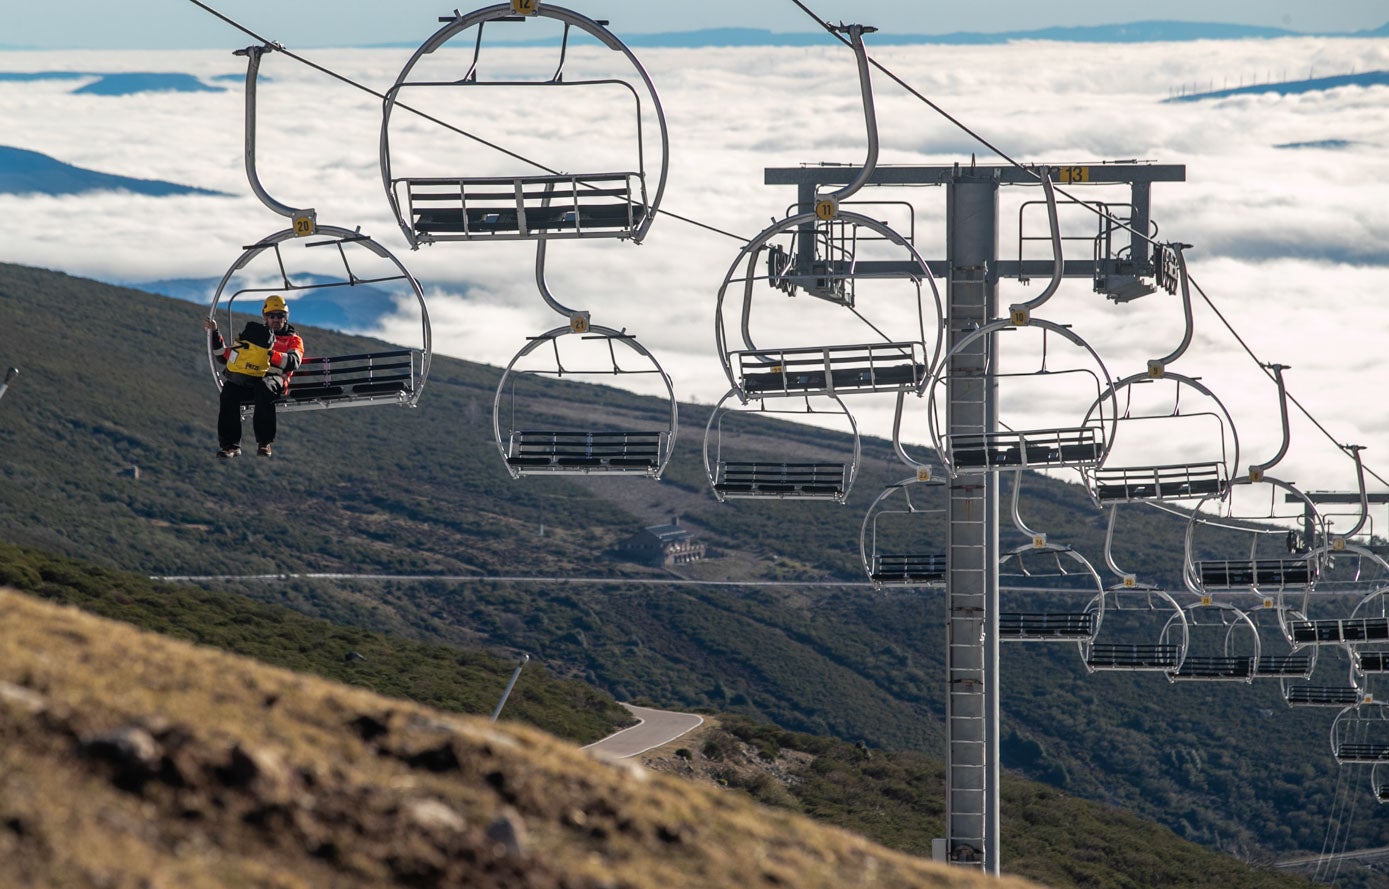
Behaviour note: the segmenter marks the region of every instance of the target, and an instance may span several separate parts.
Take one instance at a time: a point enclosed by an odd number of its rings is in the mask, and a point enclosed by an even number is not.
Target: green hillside
[[[479,650],[418,642],[305,617],[282,607],[259,604],[241,596],[167,584],[73,560],[0,544],[0,597],[7,586],[180,639],[450,711],[479,714],[489,712],[509,663]],[[679,766],[663,769],[659,758],[651,767],[742,792],[767,805],[808,815],[921,858],[929,857],[932,841],[944,828],[944,768],[938,760],[918,752],[883,750],[724,716],[691,736],[667,758]],[[1230,889],[1293,889],[1308,883],[1207,850],[1113,807],[1077,799],[1034,782],[1005,776],[1003,869],[1058,887],[1107,887],[1198,886],[1213,878]],[[592,741],[631,719],[611,699],[580,683],[551,677],[541,665],[525,670],[507,702],[506,719],[533,724],[574,742]],[[97,656],[90,651],[55,659],[45,650],[41,656],[67,664],[56,669],[74,683]],[[14,668],[14,659],[32,653],[0,646],[0,671]],[[67,798],[48,797],[45,806],[58,813],[81,807]],[[0,789],[26,768],[8,758]],[[53,629],[71,644],[88,638],[64,624]],[[230,681],[233,687],[255,684],[243,675]],[[7,824],[27,823],[8,809]],[[24,682],[51,691],[45,680],[29,679]],[[132,683],[118,679],[116,684],[129,694]],[[155,830],[147,808],[145,831]]]
[[[884,484],[906,475],[885,441],[865,440],[863,467],[849,505],[719,504],[708,493],[698,450],[708,408],[681,405],[682,438],[665,480],[508,478],[498,456],[488,421],[498,370],[438,357],[419,409],[373,408],[286,415],[274,460],[214,461],[215,393],[201,342],[199,306],[19,266],[0,265],[0,361],[23,371],[0,405],[0,539],[151,576],[337,573],[448,576],[425,582],[292,578],[238,583],[237,592],[345,624],[444,642],[528,651],[555,673],[582,679],[622,699],[733,711],[795,730],[939,756],[943,734],[943,606],[939,592],[874,591],[865,585],[807,586],[804,581],[859,581],[858,532],[865,509]],[[1333,762],[1326,737],[1334,711],[1289,711],[1275,687],[1197,683],[1171,686],[1157,676],[1086,675],[1073,646],[1020,645],[1004,649],[1004,765],[1064,790],[1164,823],[1180,836],[1256,861],[1321,851],[1333,814],[1350,849],[1389,845],[1389,815],[1370,797],[1368,773]],[[681,570],[691,579],[801,581],[797,586],[647,585],[636,581],[673,578],[673,573],[613,558],[619,540],[674,513],[719,555]],[[1102,521],[1078,486],[1030,477],[1024,499],[1027,521],[1101,562]],[[1176,583],[1183,522],[1154,513],[1118,548],[1118,563]],[[613,389],[558,386],[555,413],[580,407],[659,416],[661,405]],[[844,449],[842,437],[802,427],[782,427],[776,444],[799,453],[833,455]],[[310,351],[356,350],[362,342],[309,330]],[[497,576],[609,579],[603,583],[489,581]]]

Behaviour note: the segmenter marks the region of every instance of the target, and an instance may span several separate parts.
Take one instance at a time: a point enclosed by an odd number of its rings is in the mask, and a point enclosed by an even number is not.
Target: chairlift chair
[[[1107,587],[1099,597],[1104,617],[1092,640],[1080,642],[1080,649],[1087,671],[1160,672],[1170,676],[1180,670],[1187,653],[1188,631],[1185,611],[1168,592],[1149,585],[1127,586],[1121,583]]]
[[[664,111],[652,80],[631,49],[601,22],[555,4],[518,0],[440,19],[445,23],[416,50],[385,95],[379,145],[381,176],[390,207],[411,247],[446,241],[617,238],[641,242],[657,215],[669,166],[669,141]],[[544,164],[472,133],[502,111],[509,111],[520,97],[550,104],[531,112],[536,121],[561,132],[543,142],[558,152]],[[556,67],[522,77],[506,72],[505,42],[488,39],[492,31],[549,19],[561,27]],[[568,76],[568,69],[595,61],[571,46],[571,38],[584,35],[598,42],[600,63],[605,49],[621,59],[616,71]],[[649,127],[653,118],[659,143],[658,161],[649,167]],[[431,127],[428,137],[418,137],[416,120],[405,113],[422,116]],[[582,119],[586,109],[595,109],[597,120]]]
[[[413,312],[420,331],[417,340],[400,347],[328,356],[315,351],[313,337],[308,338],[308,352],[285,393],[276,400],[278,410],[291,411],[381,405],[416,406],[428,376],[432,352],[429,317],[422,289],[411,273],[382,245],[357,231],[318,224],[309,238],[294,229],[281,230],[247,247],[220,280],[207,316],[222,321],[224,337],[229,342],[239,328],[236,313],[259,317],[262,300],[271,293],[284,295],[295,321],[342,326],[347,332],[363,333],[386,317]],[[222,387],[221,367],[208,346],[208,360],[217,387]],[[249,396],[242,413],[251,411]]]
[[[946,554],[937,548],[921,546],[920,542],[936,534],[942,540],[945,532],[945,504],[941,501],[945,482],[931,478],[929,472],[921,473],[888,485],[877,496],[866,512],[860,531],[860,557],[866,573],[875,586],[934,586],[944,583],[947,569]]]
[[[981,326],[959,340],[941,362],[927,388],[928,412],[932,440],[942,463],[953,476],[1021,469],[1063,468],[1092,469],[1102,464],[1113,442],[1116,416],[1112,380],[1096,351],[1067,327],[1034,317],[1021,327],[1009,319],[1000,319]],[[969,399],[974,392],[982,404],[986,382],[991,378],[997,384],[1001,401],[1016,384],[1019,400],[1031,401],[1032,389],[1057,391],[1063,381],[1077,384],[1066,392],[1076,403],[1074,423],[1034,426],[999,417],[999,429],[948,433],[944,416],[948,400]],[[1039,339],[1036,365],[1020,371],[999,371],[996,351],[1004,348],[1005,335],[1011,348],[1020,344],[1015,340],[1027,337]],[[1051,343],[1056,340],[1072,345],[1076,358],[1058,369],[1052,368]],[[950,387],[950,399],[941,394]]]
[[[572,326],[559,327],[532,338],[508,364],[499,383],[493,406],[494,436],[505,466],[512,477],[565,474],[660,477],[669,462],[678,425],[678,407],[670,378],[652,354],[628,332],[586,323],[581,331]],[[634,409],[605,408],[596,402],[603,394],[596,383],[619,376],[645,381],[652,394],[662,398],[667,408],[657,416],[643,415]],[[541,389],[568,406],[563,418],[539,412]],[[568,377],[573,382],[595,384],[587,390],[557,390],[554,385]]]
[[[1251,684],[1261,659],[1261,639],[1257,628],[1247,613],[1231,604],[1207,599],[1184,607],[1184,613],[1188,644],[1187,651],[1180,666],[1167,674],[1172,681],[1238,681]]]
[[[1071,547],[1038,537],[1034,542],[1019,546],[1001,557],[999,571],[1000,578],[999,635],[1001,641],[1058,641],[1093,645],[1105,619],[1105,597],[1102,581],[1091,563]],[[1017,601],[1025,601],[1031,608],[1022,611],[1010,605]],[[1057,607],[1080,602],[1086,603],[1078,607]]]
[[[860,441],[856,421],[840,399],[830,395],[769,398],[743,404],[734,390],[725,394],[714,408],[706,425],[703,447],[704,467],[713,492],[720,502],[733,499],[845,501],[857,475],[861,457]],[[833,417],[849,434],[848,446],[833,459],[820,459],[818,449],[802,456],[790,448],[785,432],[768,421],[803,422],[812,415],[824,418]],[[757,446],[755,435],[767,436],[768,443]]]
[[[1115,426],[1115,444],[1103,466],[1096,466],[1083,472],[1089,491],[1097,503],[1175,501],[1224,496],[1239,465],[1238,437],[1231,415],[1214,393],[1197,379],[1167,371],[1156,379],[1147,372],[1118,380],[1113,387],[1119,413]],[[1101,401],[1091,411],[1101,410]],[[1140,404],[1138,395],[1146,396]]]
[[[1336,761],[1341,764],[1367,763],[1371,764],[1389,761],[1389,704],[1368,701],[1347,707],[1339,712],[1331,728],[1331,748]]]
[[[1261,501],[1260,489],[1267,491],[1270,504],[1276,503],[1276,495],[1286,492],[1294,495],[1309,507],[1311,503],[1291,484],[1265,475],[1260,483],[1237,478],[1225,495],[1208,495],[1190,512],[1185,540],[1184,575],[1188,588],[1197,595],[1260,595],[1295,596],[1309,592],[1316,586],[1321,562],[1318,549],[1301,552],[1288,551],[1289,528],[1276,522],[1290,518],[1278,514],[1273,506],[1266,512],[1256,512],[1234,504],[1236,495],[1250,494],[1250,499]],[[1235,543],[1221,542],[1226,558],[1201,558],[1198,554],[1215,548],[1215,544],[1202,540],[1216,532]],[[1213,515],[1206,509],[1213,505],[1225,507]]]
[[[1374,764],[1371,769],[1371,789],[1377,802],[1382,805],[1389,804],[1389,762]]]
[[[909,241],[879,221],[842,210],[831,224],[859,229],[856,241],[872,240],[894,253],[889,271],[868,273],[854,263],[821,274],[827,288],[843,287],[857,295],[853,304],[822,312],[815,304],[779,305],[776,300],[787,300],[788,272],[778,269],[778,256],[790,256],[802,226],[823,225],[814,213],[799,213],[773,225],[746,244],[731,266],[720,289],[715,312],[716,348],[731,386],[742,401],[774,396],[827,394],[838,397],[865,393],[905,391],[921,392],[939,353],[944,318],[939,291],[928,267]],[[791,246],[777,253],[778,240],[786,240]],[[923,293],[923,283],[930,292],[929,299]]]

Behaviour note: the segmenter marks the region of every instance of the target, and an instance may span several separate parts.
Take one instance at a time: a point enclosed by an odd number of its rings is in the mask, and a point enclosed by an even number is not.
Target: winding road
[[[695,714],[659,710],[622,703],[620,704],[640,720],[637,725],[623,729],[583,748],[608,757],[621,759],[635,756],[675,740],[703,724],[703,718]]]

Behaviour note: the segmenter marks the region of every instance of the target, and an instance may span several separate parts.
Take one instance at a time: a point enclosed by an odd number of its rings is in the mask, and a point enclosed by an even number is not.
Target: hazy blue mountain
[[[869,38],[872,45],[991,45],[1023,40],[1040,40],[1091,43],[1178,42],[1200,40],[1266,39],[1297,36],[1372,37],[1389,35],[1389,23],[1372,31],[1312,34],[1284,29],[1233,24],[1171,21],[1144,21],[1140,22],[993,32],[954,32],[946,34],[903,34],[881,29]],[[686,48],[748,46],[796,46],[825,45],[835,39],[823,31],[787,33],[751,28],[710,28],[691,31],[622,35],[624,42],[633,47],[663,47]],[[516,42],[516,46],[556,45],[556,38]],[[570,42],[592,40],[586,35],[579,35]]]
[[[1239,95],[1272,93],[1287,95],[1323,91],[1346,86],[1389,86],[1389,69],[1361,73],[1291,81],[1250,85],[1179,96],[1163,100],[1167,102],[1187,102],[1208,99],[1216,99]]]
[[[6,146],[0,146],[0,193],[15,194],[71,195],[99,191],[128,191],[140,194],[159,196],[190,194],[222,195],[223,193],[164,181],[141,179],[104,173],[73,166],[37,152]]]
[[[145,92],[220,92],[225,91],[222,87],[208,86],[193,75],[167,72],[131,72],[103,74],[97,81],[78,88],[74,93],[110,96],[122,96]]]
[[[0,81],[76,80],[97,79],[72,91],[78,93],[111,96],[123,96],[146,92],[222,92],[223,88],[204,84],[199,78],[188,74],[172,72],[133,72],[111,73],[75,71],[49,71],[45,72],[0,72]]]
[[[60,79],[84,79],[94,76],[100,76],[89,72],[67,71],[43,71],[41,72],[0,72],[0,82],[7,81],[34,81]]]
[[[1323,139],[1323,140],[1283,143],[1272,146],[1278,149],[1342,149],[1358,143],[1349,140],[1339,139]]]

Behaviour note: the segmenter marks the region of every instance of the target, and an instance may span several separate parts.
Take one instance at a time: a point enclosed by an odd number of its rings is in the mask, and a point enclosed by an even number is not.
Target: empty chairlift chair
[[[927,471],[917,475],[887,486],[875,499],[865,515],[860,532],[860,555],[866,573],[875,586],[932,586],[944,583],[947,568],[944,548],[924,545],[929,540],[945,540],[945,482],[931,479]]]
[[[415,406],[428,377],[432,349],[429,318],[420,284],[388,250],[358,231],[319,225],[307,238],[292,229],[277,232],[248,247],[221,279],[208,314],[218,321],[229,344],[241,327],[240,312],[258,318],[262,302],[268,294],[282,294],[290,308],[291,323],[337,329],[346,333],[363,334],[405,315],[419,332],[412,342],[370,350],[324,351],[324,335],[307,334],[307,353],[285,394],[277,400],[278,409],[289,411],[380,405]],[[215,381],[221,386],[220,365],[209,356]]]
[[[641,241],[656,215],[666,181],[669,149],[665,117],[654,84],[633,52],[600,21],[546,2],[492,6],[442,19],[444,23],[411,57],[385,96],[380,136],[380,168],[388,201],[411,247],[443,241],[620,238]],[[534,139],[506,139],[506,150],[499,149],[488,128],[502,111],[506,117],[520,112],[545,125]],[[492,38],[498,30],[556,40],[557,56],[549,60],[533,53],[523,62],[506,53],[507,41]],[[567,70],[574,55],[580,57],[580,75]]]
[[[1311,658],[1311,668],[1304,677],[1289,676],[1279,677],[1285,701],[1292,707],[1345,707],[1360,703],[1366,696],[1352,649],[1347,645],[1314,644],[1295,647],[1293,652]]]
[[[1100,505],[1122,502],[1165,502],[1224,497],[1239,461],[1238,437],[1229,412],[1212,391],[1198,380],[1169,372],[1156,379],[1145,373],[1119,380],[1113,387],[1119,412],[1115,430],[1115,444],[1103,465],[1084,472],[1092,496]],[[1104,405],[1102,400],[1092,410],[1098,413]]]
[[[1276,498],[1286,492],[1311,509],[1311,503],[1290,484],[1266,476],[1260,483],[1240,478],[1231,484],[1225,501],[1214,495],[1201,501],[1190,514],[1185,541],[1185,576],[1188,587],[1197,595],[1227,598],[1240,595],[1296,597],[1316,587],[1321,561],[1317,549],[1298,550],[1288,523],[1302,520],[1303,511],[1279,513]],[[1197,557],[1208,552],[1229,553],[1227,558]]]
[[[1168,673],[1169,679],[1176,681],[1231,681],[1252,682],[1257,665],[1261,659],[1261,639],[1257,628],[1246,612],[1228,603],[1203,602],[1190,605],[1184,609],[1188,643],[1187,651],[1181,665]]]
[[[943,463],[953,475],[986,473],[1005,470],[1055,468],[1092,469],[1103,462],[1113,440],[1115,413],[1111,379],[1097,353],[1070,329],[1041,319],[1031,319],[1022,327],[1005,318],[986,324],[958,340],[941,362],[936,375],[927,387],[931,436]],[[1070,402],[1075,405],[1070,419],[1061,412],[1025,423],[999,414],[999,429],[948,432],[945,421],[947,403],[984,405],[990,378],[997,383],[999,403],[1009,399],[1028,404]],[[1022,370],[1002,371],[996,351],[1022,356]],[[1023,353],[1024,340],[1031,340],[1031,351]],[[1058,356],[1058,345],[1068,347]]]
[[[678,420],[676,399],[669,377],[653,357],[632,335],[594,324],[579,332],[570,327],[557,328],[532,339],[509,363],[498,386],[493,409],[494,436],[505,465],[514,479],[531,475],[573,474],[632,475],[659,478],[670,458]],[[631,388],[660,399],[656,409],[640,407],[634,397],[595,384],[622,375]]]
[[[1073,548],[1040,538],[1014,549],[1001,558],[999,572],[1000,599],[999,612],[999,633],[1001,641],[1024,642],[1040,641],[1072,642],[1090,646],[1091,650],[1104,621],[1106,600],[1101,579],[1093,566]]]
[[[1371,771],[1371,789],[1376,801],[1381,804],[1389,804],[1389,762],[1373,764]]]
[[[731,390],[715,407],[706,426],[703,450],[705,471],[715,497],[721,502],[732,499],[795,500],[823,500],[844,503],[857,474],[860,458],[860,441],[855,421],[840,399],[829,396],[790,398],[768,398],[743,405]],[[810,419],[834,419],[845,434],[829,433],[795,426]],[[827,447],[839,447],[839,451],[827,453]]]
[[[842,211],[832,221],[819,220],[814,213],[801,213],[776,223],[747,244],[731,266],[717,297],[715,344],[728,379],[741,402],[771,397],[826,395],[840,397],[877,392],[922,391],[939,352],[943,326],[940,294],[927,266],[909,240],[875,219]],[[853,230],[833,237],[850,245],[854,257],[820,261],[803,257],[802,243],[820,244],[816,231],[828,227]],[[820,283],[808,292],[821,300],[787,300],[806,281],[794,269],[798,256],[817,270],[811,276]],[[865,251],[880,258],[866,259]]]
[[[1180,670],[1187,651],[1187,632],[1186,613],[1169,593],[1152,587],[1115,585],[1106,589],[1102,595],[1103,618],[1092,641],[1080,643],[1081,655],[1088,671],[1161,672],[1170,676]]]
[[[1389,761],[1389,704],[1366,702],[1342,709],[1334,721],[1331,730],[1331,744],[1334,757],[1340,764],[1365,763],[1377,763]]]
[[[1317,649],[1293,646],[1287,639],[1286,628],[1288,621],[1297,617],[1296,613],[1273,597],[1265,597],[1258,606],[1246,612],[1253,623],[1260,639],[1260,653],[1254,664],[1253,680],[1276,680],[1284,684],[1285,694],[1289,684],[1299,684],[1309,681],[1317,664]]]

